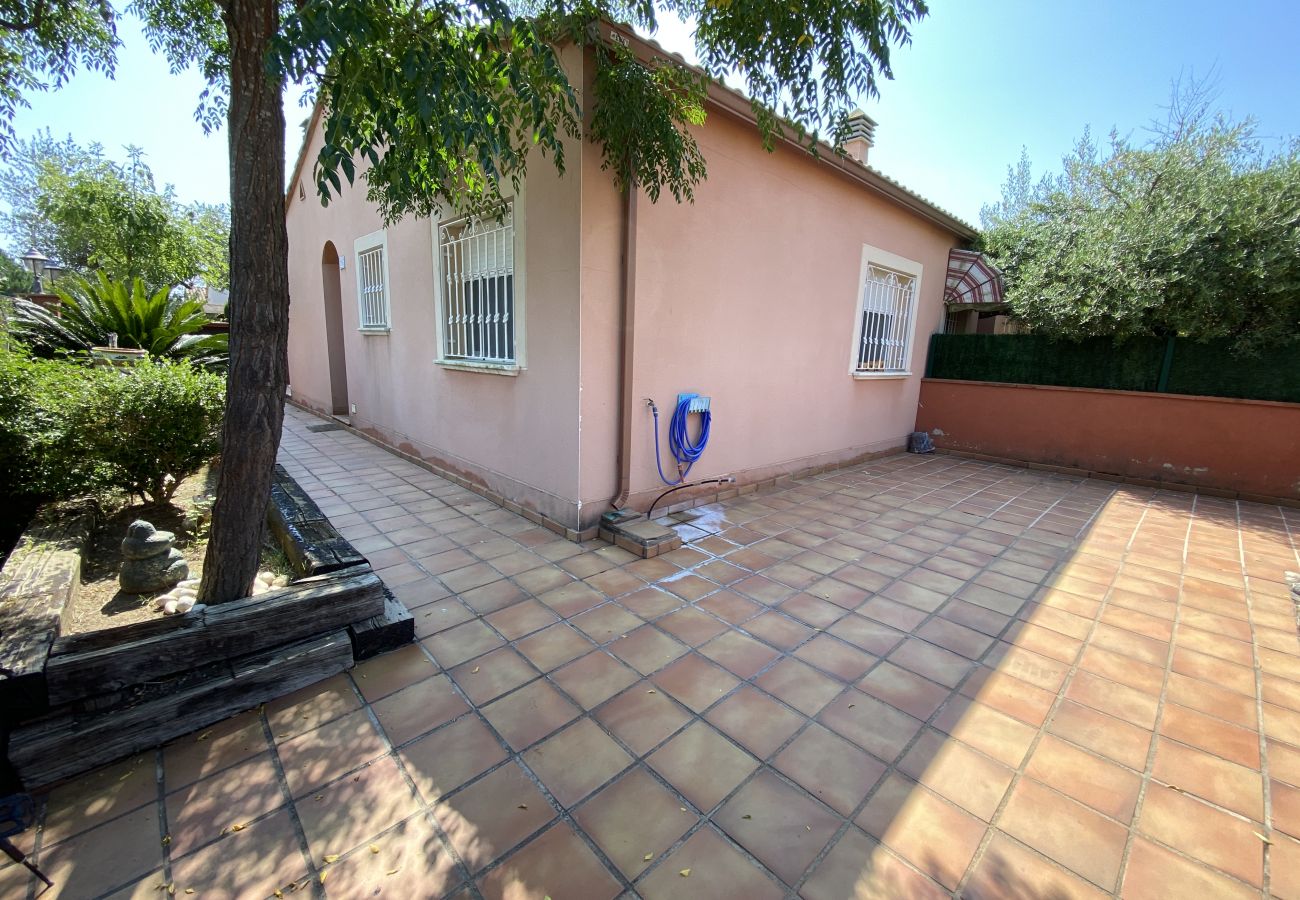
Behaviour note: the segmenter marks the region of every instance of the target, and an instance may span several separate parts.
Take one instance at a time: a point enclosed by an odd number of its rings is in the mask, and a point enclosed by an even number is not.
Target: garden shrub
[[[106,375],[92,412],[96,425],[94,454],[104,465],[108,484],[157,503],[169,501],[182,479],[196,472],[217,453],[224,405],[224,378],[188,364],[151,358],[128,370],[95,370]]]
[[[20,349],[0,349],[0,500],[50,501],[85,495],[114,487],[155,502],[169,501],[179,482],[196,471],[216,454],[224,402],[224,379],[187,363],[149,359],[129,369],[94,368],[65,360],[34,359]]]
[[[102,481],[102,464],[94,457],[85,425],[87,412],[94,396],[96,379],[93,370],[61,361],[33,359],[21,350],[0,349],[0,496],[8,502],[32,503],[44,500],[65,498],[94,490]]]

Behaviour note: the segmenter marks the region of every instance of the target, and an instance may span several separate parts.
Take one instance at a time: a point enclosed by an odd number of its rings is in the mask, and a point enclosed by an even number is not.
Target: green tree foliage
[[[680,202],[705,175],[705,165],[689,127],[703,123],[703,94],[709,77],[734,76],[745,86],[768,145],[781,133],[815,147],[818,139],[842,137],[851,98],[875,93],[878,78],[891,76],[890,45],[909,41],[909,27],[927,12],[924,0],[837,0],[793,5],[775,1],[671,0],[667,2],[487,3],[310,0],[285,9],[273,54],[278,73],[307,87],[323,101],[325,140],[313,167],[319,194],[328,203],[364,162],[369,195],[390,222],[408,214],[430,215],[440,201],[462,211],[491,212],[501,207],[500,185],[520,182],[540,154],[564,170],[564,137],[580,133],[578,97],[560,63],[557,47],[594,47],[597,66],[593,115],[586,134],[601,144],[606,165],[622,187],[633,180],[655,199],[664,188]],[[220,5],[206,0],[140,0],[151,38],[178,64],[196,62],[220,85],[228,45],[213,13]],[[702,79],[665,57],[645,66],[595,27],[599,20],[627,21],[653,32],[661,15],[695,19],[696,45],[707,77]],[[218,109],[207,103],[200,115],[214,116]]]
[[[57,241],[57,232],[38,209],[40,177],[47,173],[69,174],[101,164],[105,159],[102,146],[95,142],[83,148],[70,137],[57,141],[47,129],[29,138],[10,141],[0,169],[0,200],[7,209],[0,213],[0,231],[4,232],[9,249],[16,255],[21,255],[29,249],[53,247]]]
[[[1016,314],[1038,332],[1072,339],[1100,335],[1117,337],[1182,335],[1195,340],[1228,338],[1239,353],[1300,338],[1300,142],[1269,153],[1249,123],[1212,115],[1202,86],[1188,90],[1176,89],[1167,120],[1154,127],[1151,138],[1141,144],[1113,133],[1102,151],[1086,133],[1063,163],[1063,171],[1034,183],[1026,156],[1010,171],[1001,202],[983,209],[983,246],[1004,272],[1008,298]]]
[[[29,293],[33,284],[33,277],[21,263],[15,260],[7,254],[0,252],[0,297],[9,297]]]
[[[178,203],[170,184],[159,190],[141,148],[127,147],[128,161],[122,165],[106,158],[98,144],[83,149],[70,139],[55,142],[47,132],[16,143],[17,151],[0,176],[0,198],[7,202],[10,212],[0,217],[0,225],[9,235],[12,249],[19,254],[33,246],[77,272],[101,271],[118,280],[140,277],[150,284],[195,286],[198,281],[223,289],[228,282],[229,214],[226,206]]]
[[[113,11],[107,0],[0,0],[0,153],[8,153],[13,138],[12,119],[17,109],[29,105],[25,95],[62,86],[79,67],[112,73],[117,40]]]
[[[85,352],[108,343],[110,334],[116,334],[119,346],[147,350],[152,356],[186,359],[208,366],[218,366],[226,361],[227,335],[200,335],[200,329],[208,322],[200,301],[163,288],[150,292],[139,277],[128,282],[111,280],[100,271],[93,279],[74,276],[61,279],[55,288],[61,304],[57,315],[30,301],[17,300],[11,322],[12,334],[39,352],[49,355],[61,351]]]

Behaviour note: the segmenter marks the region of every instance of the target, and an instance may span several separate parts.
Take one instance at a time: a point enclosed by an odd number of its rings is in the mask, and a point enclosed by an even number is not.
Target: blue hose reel
[[[709,440],[711,421],[710,398],[694,393],[679,394],[669,425],[669,448],[676,462],[677,480],[670,480],[664,474],[661,460],[659,434],[659,412],[653,401],[649,402],[654,418],[656,464],[660,478],[666,485],[673,486],[684,484],[691,468],[703,453]],[[692,442],[688,429],[688,421],[691,414],[700,415],[700,424],[697,438]]]

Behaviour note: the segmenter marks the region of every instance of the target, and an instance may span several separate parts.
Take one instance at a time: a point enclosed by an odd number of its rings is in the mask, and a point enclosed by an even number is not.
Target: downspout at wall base
[[[619,491],[609,503],[614,510],[621,509],[627,502],[630,494],[633,394],[634,351],[635,347],[636,249],[638,198],[639,191],[635,181],[629,181],[623,217],[623,241],[620,327],[620,391],[619,408],[620,426],[617,461],[619,476]]]

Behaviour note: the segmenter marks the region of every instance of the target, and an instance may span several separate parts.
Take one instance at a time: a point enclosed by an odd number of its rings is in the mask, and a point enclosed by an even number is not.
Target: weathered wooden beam
[[[366,566],[351,574],[343,573],[302,582],[254,597],[214,606],[197,607],[178,619],[186,620],[182,626],[161,632],[140,629],[146,635],[135,639],[107,641],[112,637],[105,632],[57,647],[46,663],[47,691],[52,706],[149,681],[226,658],[300,640],[384,613],[383,582]],[[69,645],[81,648],[67,653]]]
[[[354,659],[361,661],[408,644],[414,640],[414,617],[386,587],[384,591],[385,599],[384,610],[381,615],[348,625],[348,630],[353,646]]]
[[[219,667],[226,671],[178,690],[162,691],[153,699],[130,706],[85,714],[55,714],[24,724],[13,731],[9,744],[9,758],[27,790],[36,790],[114,760],[145,750],[341,672],[354,665],[348,633],[340,631],[266,652],[242,656]]]
[[[324,574],[364,563],[365,559],[333,526],[312,499],[282,467],[277,464],[268,512],[268,524],[292,565],[300,575]]]
[[[49,707],[44,670],[47,656],[59,630],[61,619],[79,589],[81,553],[94,522],[94,512],[88,509],[69,515],[56,516],[51,512],[42,512],[25,532],[0,574],[0,709],[4,718],[37,715]]]

